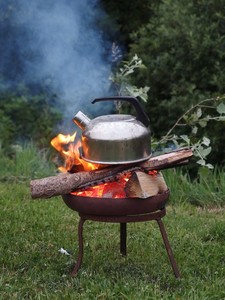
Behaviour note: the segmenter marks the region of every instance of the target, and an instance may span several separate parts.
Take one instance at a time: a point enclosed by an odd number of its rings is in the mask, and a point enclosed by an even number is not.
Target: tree
[[[108,14],[105,18],[105,22],[111,22],[111,26],[108,26],[105,33],[110,35],[112,40],[119,42],[127,51],[129,46],[130,38],[130,33],[133,32],[145,24],[147,24],[150,18],[155,12],[154,7],[157,7],[160,1],[156,0],[138,0],[134,1],[124,0],[120,1],[106,0],[100,0],[101,3],[105,12]]]
[[[131,58],[136,53],[143,61],[147,68],[139,73],[139,75],[134,79],[143,85],[150,86],[149,99],[146,108],[151,119],[152,131],[156,137],[162,136],[188,108],[204,99],[218,96],[225,93],[225,75],[224,71],[225,67],[225,53],[224,49],[225,35],[225,17],[222,12],[224,10],[225,4],[222,0],[205,0],[193,1],[183,0],[165,0],[159,4],[158,10],[153,16],[148,23],[141,27],[131,35],[130,54]],[[219,135],[220,127],[212,124],[211,128],[207,130],[203,128],[202,131],[211,138],[219,145],[215,156],[219,153],[220,157],[220,161],[225,159],[225,154],[221,147],[221,140]],[[224,122],[219,125],[224,127]]]
[[[40,147],[49,147],[49,142],[54,135],[53,129],[61,119],[61,114],[54,107],[54,98],[47,98],[47,95],[32,96],[28,95],[21,95],[9,93],[5,93],[0,95],[0,116],[1,120],[0,127],[1,131],[0,146],[5,150],[9,151],[11,145],[32,140]]]

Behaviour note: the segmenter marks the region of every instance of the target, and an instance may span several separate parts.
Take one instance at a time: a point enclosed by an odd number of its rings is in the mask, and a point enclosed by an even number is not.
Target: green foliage
[[[166,135],[155,141],[155,148],[162,147],[167,145],[169,141],[173,142],[177,147],[192,147],[195,156],[200,159],[196,162],[201,165],[209,168],[213,168],[212,164],[207,164],[206,161],[207,156],[209,155],[212,149],[210,139],[202,135],[203,133],[202,128],[208,128],[210,121],[223,122],[225,121],[225,106],[223,102],[225,97],[225,96],[215,98],[207,99],[203,100],[195,105],[190,107],[175,123],[168,131]],[[186,127],[190,128],[189,129],[189,136],[184,134],[178,135],[174,134],[179,126],[183,128],[186,132]],[[198,136],[200,131],[200,137]]]
[[[224,1],[193,1],[165,0],[160,3],[157,10],[153,16],[148,22],[131,34],[132,39],[130,57],[136,53],[143,61],[147,68],[144,70],[140,70],[139,74],[136,78],[136,83],[143,85],[150,86],[149,98],[146,108],[151,119],[152,131],[154,136],[158,138],[166,134],[180,116],[192,106],[208,98],[216,97],[225,93],[225,75],[224,71],[225,67],[225,57],[224,46],[225,28],[224,26],[225,18],[222,12],[224,9]],[[217,124],[212,123],[206,128],[202,127],[202,131],[206,137],[221,145],[219,128],[224,128],[224,123]],[[224,161],[224,156],[220,154],[221,147],[214,149],[214,162],[218,156]],[[201,124],[204,125],[204,119]]]
[[[24,142],[32,140],[41,147],[48,145],[50,140],[53,135],[53,129],[60,120],[60,113],[55,108],[54,101],[48,103],[46,95],[33,96],[10,94],[12,93],[0,94],[0,115],[1,119],[0,126],[1,131],[0,142],[2,148],[8,150],[10,146],[19,142]]]
[[[152,144],[152,149],[155,154],[162,148],[165,153],[167,146],[174,148],[174,146],[178,148],[185,147],[192,148],[194,156],[198,157],[197,164],[210,168],[214,167],[210,164],[205,162],[212,149],[209,138],[202,136],[202,130],[200,129],[207,127],[209,121],[225,121],[225,105],[222,101],[224,100],[225,96],[218,97],[203,100],[196,104],[191,106],[188,110],[183,113],[165,135],[160,137],[160,139],[153,139]],[[145,103],[147,100],[147,93],[150,87],[137,88],[139,87],[131,85],[131,77],[135,71],[146,67],[142,64],[142,60],[136,55],[128,62],[122,62],[122,65],[112,74],[110,79],[113,83],[116,90],[119,95],[129,95],[141,98]],[[183,132],[187,132],[189,128],[189,135],[185,134],[176,135],[176,132],[180,125],[183,129]],[[117,110],[121,109],[121,103],[117,104]],[[200,131],[200,139],[198,136]],[[124,105],[122,109],[124,110]]]
[[[170,188],[171,194],[170,199],[171,203],[175,204],[180,203],[190,203],[193,205],[209,209],[213,207],[218,208],[224,207],[225,203],[225,183],[224,179],[225,173],[221,168],[216,167],[212,170],[208,168],[201,167],[199,168],[197,177],[193,180],[191,180],[185,167],[178,169],[164,170],[163,173],[165,180],[167,184]]]
[[[11,156],[5,154],[0,148],[0,181],[7,182],[22,182],[22,183],[31,179],[44,177],[52,175],[56,173],[55,165],[51,162],[51,158],[50,153],[45,150],[39,150],[33,143],[29,143],[22,146],[20,145],[15,145],[11,146]]]
[[[107,28],[107,35],[111,37],[111,39],[115,41],[119,41],[122,45],[126,47],[130,40],[130,33],[134,31],[138,28],[144,24],[148,22],[149,19],[155,12],[153,8],[158,6],[159,1],[157,0],[146,1],[140,0],[133,1],[125,0],[121,1],[105,0],[100,0],[101,3],[104,10],[109,15],[105,19],[105,21],[108,26],[104,26]],[[108,23],[109,21],[110,18],[110,24]]]
[[[203,207],[222,207],[224,206],[225,198],[225,185],[224,178],[225,174],[223,169],[216,167],[214,171],[209,170],[205,168],[200,169],[198,178],[193,182],[193,188],[190,190],[189,195],[189,200],[192,204]],[[207,197],[203,196],[204,194],[206,195],[207,193]]]
[[[14,136],[15,126],[12,119],[8,116],[7,116],[3,110],[4,109],[0,109],[0,133],[1,131],[0,140],[1,138],[0,143],[1,147],[3,145],[1,144],[8,145],[12,142]]]
[[[141,59],[136,55],[134,55],[134,57],[129,61],[123,61],[120,65],[118,69],[116,69],[114,73],[112,73],[109,79],[113,82],[113,86],[119,96],[124,95],[122,96],[130,95],[128,96],[138,97],[142,99],[145,103],[147,100],[147,92],[149,91],[149,87],[142,87],[140,88],[132,84],[131,83],[130,75],[131,77],[135,70],[145,68],[143,64]]]

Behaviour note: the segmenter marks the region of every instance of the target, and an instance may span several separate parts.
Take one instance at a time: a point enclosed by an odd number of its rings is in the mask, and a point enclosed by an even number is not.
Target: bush
[[[131,35],[132,39],[130,55],[132,57],[136,53],[143,61],[147,68],[139,72],[139,76],[135,78],[135,82],[139,81],[142,86],[150,86],[149,99],[146,109],[151,119],[152,131],[157,138],[165,134],[168,130],[175,122],[188,108],[204,99],[224,94],[225,90],[224,82],[225,78],[224,67],[225,69],[225,54],[224,50],[225,28],[225,18],[222,12],[224,8],[224,1],[193,1],[165,0],[159,4],[158,9],[148,23],[141,27]],[[224,131],[224,124],[215,125],[214,122],[211,126],[204,129],[204,135],[214,139],[215,144],[220,141],[221,125]],[[217,147],[217,152],[214,152],[214,161],[219,161],[215,158],[220,155],[221,147]]]
[[[1,126],[0,124],[1,136],[0,141],[2,149],[9,150],[11,144],[15,144],[32,140],[39,146],[42,147],[48,146],[50,141],[53,136],[53,129],[60,120],[61,118],[60,113],[54,108],[55,106],[52,99],[49,99],[46,95],[32,96],[23,95],[23,96],[10,93],[0,95],[0,108]]]

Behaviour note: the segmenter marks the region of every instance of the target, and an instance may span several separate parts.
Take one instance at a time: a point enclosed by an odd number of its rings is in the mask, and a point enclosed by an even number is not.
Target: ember
[[[100,198],[100,197],[107,198],[125,198],[126,196],[124,189],[126,183],[128,179],[128,177],[125,177],[117,181],[108,183],[102,184],[92,187],[88,188],[83,191],[72,192],[71,194],[81,196],[95,197]]]

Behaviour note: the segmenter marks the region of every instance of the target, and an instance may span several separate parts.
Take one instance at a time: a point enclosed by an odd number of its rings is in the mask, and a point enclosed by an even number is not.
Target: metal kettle
[[[91,102],[94,103],[104,101],[126,101],[132,104],[136,110],[137,116],[118,114],[104,115],[91,120],[84,114],[80,110],[73,119],[74,123],[78,125],[82,129],[81,154],[82,159],[92,163],[105,164],[126,164],[144,161],[148,159],[151,155],[151,135],[149,127],[150,122],[140,103],[136,98],[128,96],[124,97],[114,96],[116,97],[97,98]]]

